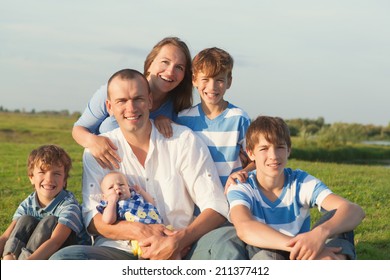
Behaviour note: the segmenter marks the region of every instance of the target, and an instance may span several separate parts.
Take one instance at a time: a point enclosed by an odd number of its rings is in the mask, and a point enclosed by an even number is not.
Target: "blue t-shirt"
[[[200,104],[179,112],[176,122],[179,124],[184,125],[192,129],[204,142],[208,147],[219,174],[222,185],[223,187],[231,173],[242,169],[242,166],[239,155],[241,149],[245,150],[245,135],[250,123],[250,119],[247,113],[241,109],[229,103],[227,108],[218,116],[211,120],[205,114]]]
[[[285,180],[283,189],[280,195],[275,201],[271,201],[263,194],[259,188],[256,177],[256,170],[249,173],[248,179],[246,183],[239,183],[236,185],[231,185],[228,190],[227,197],[230,205],[230,209],[237,205],[242,205],[248,208],[256,220],[270,226],[281,233],[291,236],[296,236],[297,234],[310,231],[310,209],[317,205],[320,210],[322,201],[332,192],[323,182],[302,170],[293,170],[289,168],[284,168]]]
[[[85,229],[82,217],[82,212],[81,207],[74,196],[73,193],[66,190],[62,190],[46,207],[42,208],[39,204],[36,196],[36,192],[34,192],[27,197],[18,207],[13,216],[13,221],[24,215],[28,215],[36,218],[40,220],[47,216],[52,215],[58,217],[58,223],[62,224],[66,226],[76,233],[79,244],[90,244],[91,241]]]

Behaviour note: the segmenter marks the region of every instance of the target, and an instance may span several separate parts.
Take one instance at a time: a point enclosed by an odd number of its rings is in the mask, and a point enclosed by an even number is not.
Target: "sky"
[[[221,0],[206,0],[186,1],[180,0],[146,1],[117,0],[113,1],[89,0],[0,0],[0,106],[9,110],[65,110],[82,112],[93,94],[116,71],[125,68],[133,68],[142,71],[145,57],[157,42],[167,36],[177,36],[187,43],[193,57],[202,49],[215,46],[227,51],[234,57],[233,86],[225,93],[225,99],[246,111],[252,119],[259,115],[279,116],[286,119],[301,118],[316,119],[323,116],[326,123],[343,122],[387,126],[390,121],[390,0],[329,0],[325,1],[309,0]],[[194,91],[195,104],[199,102],[198,92]]]

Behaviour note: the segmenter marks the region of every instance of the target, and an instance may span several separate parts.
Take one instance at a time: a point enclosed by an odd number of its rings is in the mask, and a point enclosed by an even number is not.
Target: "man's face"
[[[119,77],[115,77],[111,82],[108,89],[110,94],[106,104],[109,112],[114,115],[121,129],[130,132],[135,132],[149,123],[149,112],[152,107],[152,95],[148,92],[148,88],[145,80],[143,80],[141,76],[131,80],[125,80]]]

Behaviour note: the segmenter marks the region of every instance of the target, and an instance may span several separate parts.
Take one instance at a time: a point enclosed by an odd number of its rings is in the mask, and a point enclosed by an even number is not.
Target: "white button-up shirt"
[[[166,138],[157,131],[152,120],[152,129],[149,148],[145,163],[145,168],[140,164],[119,128],[101,135],[107,136],[118,148],[117,153],[123,159],[118,170],[124,173],[127,177],[130,185],[139,185],[155,199],[156,205],[166,225],[171,225],[178,229],[188,226],[194,219],[193,215],[195,203],[202,211],[209,207],[227,218],[228,204],[216,168],[206,146],[188,127],[172,124],[173,134],[172,138]],[[86,148],[83,158],[83,216],[86,227],[98,212],[96,208],[101,195],[100,184],[102,179],[110,170],[101,168],[90,152]],[[117,247],[123,248],[127,246],[127,242],[115,241],[100,237],[95,241],[95,245]]]

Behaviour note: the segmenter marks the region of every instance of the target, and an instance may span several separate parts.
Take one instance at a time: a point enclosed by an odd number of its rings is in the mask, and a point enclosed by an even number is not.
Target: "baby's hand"
[[[131,185],[131,190],[132,188],[135,192],[139,193],[141,191],[141,187],[137,185],[133,185],[132,187]]]
[[[120,197],[118,193],[114,192],[110,194],[111,195],[106,196],[106,199],[108,203],[115,203],[119,200],[119,196]]]

